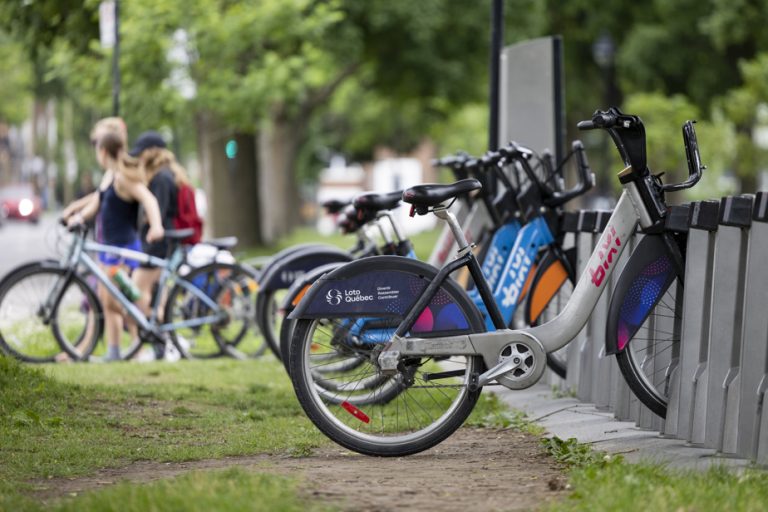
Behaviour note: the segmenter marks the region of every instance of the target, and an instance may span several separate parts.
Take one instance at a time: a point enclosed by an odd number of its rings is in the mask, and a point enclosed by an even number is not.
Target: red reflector
[[[410,211],[409,214],[410,217],[414,217],[415,215],[416,209],[415,205],[411,205]]]
[[[370,418],[363,412],[359,409],[348,402],[344,401],[341,405],[345,410],[358,419],[366,424],[370,422]]]

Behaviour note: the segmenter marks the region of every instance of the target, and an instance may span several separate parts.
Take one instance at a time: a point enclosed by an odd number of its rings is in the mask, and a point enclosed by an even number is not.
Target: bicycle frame
[[[182,287],[208,307],[215,314],[172,323],[157,324],[157,315],[160,304],[160,298],[166,288],[166,284],[183,262],[183,249],[177,248],[168,260],[152,256],[141,252],[89,241],[83,235],[73,244],[63,263],[74,273],[80,264],[86,267],[138,324],[141,328],[156,335],[182,328],[195,327],[215,322],[222,318],[217,313],[220,309],[217,303],[191,282],[174,278],[172,282]],[[154,265],[162,268],[153,306],[149,318],[119,290],[118,286],[107,276],[96,261],[86,251],[97,251],[116,255],[128,260]],[[68,274],[59,283],[55,283],[45,307],[49,313],[55,309],[51,306],[57,304],[69,278]]]
[[[538,327],[517,330],[507,329],[500,311],[486,282],[482,277],[481,269],[452,214],[444,210],[435,212],[437,216],[446,220],[463,249],[458,258],[447,264],[429,284],[397,328],[396,334],[378,357],[383,372],[395,368],[399,359],[412,356],[478,355],[483,357],[489,370],[479,376],[478,385],[483,385],[515,369],[520,364],[512,359],[499,363],[500,350],[515,340],[522,340],[540,346],[546,352],[554,352],[569,343],[584,326],[602,293],[630,236],[635,232],[638,223],[645,228],[650,227],[653,223],[635,183],[629,182],[624,184],[624,190],[597,245],[576,285],[571,298],[561,313],[551,321]],[[405,338],[421,312],[429,303],[451,273],[464,266],[468,267],[497,331],[426,339]]]

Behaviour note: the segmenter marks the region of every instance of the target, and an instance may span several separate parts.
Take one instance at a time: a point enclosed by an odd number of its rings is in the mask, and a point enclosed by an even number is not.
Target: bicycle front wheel
[[[679,278],[668,247],[659,236],[647,235],[640,243],[628,261],[620,277],[610,304],[606,334],[608,346],[616,352],[618,364],[624,378],[638,400],[660,417],[665,418],[670,391],[670,381],[679,360],[680,340],[682,321],[683,283]]]
[[[10,355],[24,361],[36,363],[54,362],[60,360],[86,360],[93,351],[103,330],[103,316],[101,306],[94,292],[79,275],[67,276],[68,270],[52,264],[36,264],[26,266],[9,275],[0,286],[0,347]]]
[[[480,389],[471,385],[472,379],[484,369],[482,357],[462,355],[438,357],[414,357],[402,359],[395,375],[385,375],[379,370],[377,357],[400,323],[401,317],[383,312],[364,317],[299,319],[295,327],[289,352],[290,373],[298,399],[308,416],[323,433],[342,446],[362,454],[377,456],[401,456],[419,452],[438,444],[463,424],[478,400]],[[423,322],[431,328],[449,315],[474,332],[483,331],[482,320],[474,307],[454,282],[448,280],[428,308],[435,306],[434,313],[425,309],[422,314]],[[397,263],[402,266],[416,266],[422,275],[413,275],[412,283],[428,279],[427,266],[418,262]],[[318,300],[325,300],[324,291]],[[357,362],[350,369],[349,361]]]

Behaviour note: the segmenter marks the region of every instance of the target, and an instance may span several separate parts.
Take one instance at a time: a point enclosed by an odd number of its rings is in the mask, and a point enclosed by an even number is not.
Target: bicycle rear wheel
[[[103,316],[101,306],[94,292],[82,278],[75,274],[67,278],[68,270],[51,264],[36,264],[23,267],[5,278],[0,287],[0,347],[10,355],[24,361],[36,363],[54,362],[62,359],[86,360],[93,351],[103,330]],[[54,300],[59,293],[60,300]]]
[[[261,346],[264,351],[263,342],[256,334],[253,327],[253,274],[244,267],[234,264],[216,262],[195,269],[182,278],[185,284],[177,283],[169,294],[165,309],[164,322],[168,324],[179,324],[175,330],[169,332],[170,339],[185,358],[211,358],[230,353],[231,346],[244,344],[248,345]],[[215,309],[197,294],[190,291],[194,288],[201,291],[217,305]]]
[[[327,317],[297,320],[289,352],[290,373],[298,399],[308,416],[321,431],[340,445],[363,454],[378,456],[401,456],[419,452],[438,444],[461,426],[476,404],[481,390],[471,385],[472,379],[484,369],[482,358],[478,356],[415,357],[403,359],[394,375],[385,375],[379,370],[377,357],[400,323],[401,317],[385,312],[360,318]],[[437,326],[441,319],[458,319],[464,330],[480,333],[484,328],[482,318],[461,289],[452,281],[446,281],[429,307],[422,314],[424,324]],[[392,275],[414,272],[411,281],[417,289],[437,273],[425,264],[411,260],[390,262],[400,268]],[[358,367],[347,368],[349,361],[357,361]],[[316,300],[325,301],[326,297],[323,290]]]

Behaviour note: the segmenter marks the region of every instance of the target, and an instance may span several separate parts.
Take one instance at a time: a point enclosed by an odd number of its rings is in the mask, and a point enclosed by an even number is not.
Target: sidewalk
[[[576,438],[579,442],[592,444],[595,449],[614,454],[621,454],[629,462],[647,461],[665,463],[668,467],[705,469],[717,464],[744,468],[750,464],[748,460],[717,455],[714,450],[692,446],[683,440],[662,437],[658,432],[638,428],[634,422],[616,421],[612,412],[596,409],[593,404],[582,403],[576,398],[556,398],[548,385],[541,382],[527,390],[513,391],[500,386],[485,388],[497,394],[502,401],[511,407],[525,412],[529,419],[544,427],[549,435],[563,439]]]

